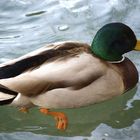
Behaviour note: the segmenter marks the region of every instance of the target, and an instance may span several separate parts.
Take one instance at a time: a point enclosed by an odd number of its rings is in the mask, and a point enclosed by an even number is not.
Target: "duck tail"
[[[18,93],[0,84],[0,105],[7,105],[11,103],[12,103],[12,102],[16,97],[18,94]]]

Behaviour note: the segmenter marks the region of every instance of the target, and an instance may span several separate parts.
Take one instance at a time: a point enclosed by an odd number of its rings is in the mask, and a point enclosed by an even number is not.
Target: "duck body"
[[[17,94],[13,100],[10,105],[13,105],[19,107],[28,107],[36,106],[50,108],[75,108],[85,106],[103,101],[111,98],[115,96],[120,95],[129,89],[134,87],[138,81],[138,73],[133,63],[126,57],[123,62],[119,63],[112,63],[101,59],[96,56],[92,53],[88,44],[76,42],[62,42],[49,45],[38,50],[34,52],[28,54],[22,57],[1,65],[0,70],[0,85],[4,86],[10,90],[15,91]]]
[[[92,104],[98,103],[111,98],[122,94],[136,85],[138,81],[138,72],[135,67],[133,63],[127,58],[123,57],[123,54],[135,49],[140,51],[140,41],[137,41],[136,37],[134,33],[131,28],[126,25],[122,23],[111,23],[102,27],[96,34],[90,47],[87,43],[73,42],[71,41],[51,44],[37,50],[21,57],[6,63],[0,65],[0,105],[6,105],[6,104],[18,107],[24,112],[26,112],[28,108],[35,106],[40,106],[40,112],[49,115],[53,116],[57,121],[56,125],[58,129],[66,129],[68,122],[68,120],[65,114],[61,112],[54,112],[47,110],[53,108],[74,108],[86,106]]]

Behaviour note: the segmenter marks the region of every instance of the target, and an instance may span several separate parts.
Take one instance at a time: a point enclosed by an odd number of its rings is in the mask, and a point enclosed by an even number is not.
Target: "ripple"
[[[34,12],[26,14],[25,16],[29,17],[32,16],[36,16],[41,15],[47,12],[45,11],[36,11],[38,12]]]
[[[17,128],[18,131],[22,131],[20,130],[25,131],[34,131],[43,130],[47,128],[48,127],[35,126],[27,126],[23,128]]]
[[[9,36],[3,37],[5,36],[1,37],[0,38],[1,39],[9,39],[16,38],[20,38],[20,35],[16,35],[14,36]]]

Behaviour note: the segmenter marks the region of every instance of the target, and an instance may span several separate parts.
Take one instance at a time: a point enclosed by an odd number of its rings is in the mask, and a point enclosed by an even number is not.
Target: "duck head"
[[[123,54],[133,50],[139,50],[140,52],[140,41],[137,41],[136,37],[134,33],[131,28],[126,25],[122,23],[111,23],[102,27],[96,34],[93,40],[91,47],[91,49],[95,55],[107,61],[121,61],[123,57]]]

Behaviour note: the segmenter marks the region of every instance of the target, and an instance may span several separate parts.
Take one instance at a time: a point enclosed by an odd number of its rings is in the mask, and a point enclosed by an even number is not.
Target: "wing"
[[[66,42],[62,43],[59,43],[51,44],[35,51],[19,58],[11,61],[7,63],[1,64],[0,69],[0,79],[2,79],[14,77],[19,75],[25,72],[26,71],[39,67],[41,65],[46,62],[54,61],[60,58],[67,58],[76,55],[82,51],[90,49],[89,48],[89,46],[87,44],[75,42]]]

